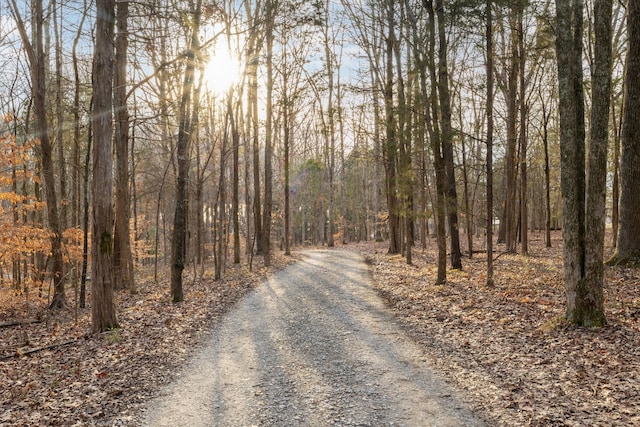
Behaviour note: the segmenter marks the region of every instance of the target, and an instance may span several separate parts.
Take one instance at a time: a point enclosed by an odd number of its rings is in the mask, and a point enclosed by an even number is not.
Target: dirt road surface
[[[269,280],[241,301],[212,332],[211,336],[180,374],[178,380],[165,389],[146,407],[145,422],[148,426],[477,426],[483,425],[436,375],[419,347],[406,335],[371,287],[366,264],[360,255],[342,250],[307,251],[302,260],[273,275]]]

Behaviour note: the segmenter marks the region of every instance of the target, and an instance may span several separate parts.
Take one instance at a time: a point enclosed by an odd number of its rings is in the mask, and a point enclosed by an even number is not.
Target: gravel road
[[[406,335],[371,287],[366,264],[360,255],[342,250],[306,251],[302,260],[277,273],[237,305],[214,330],[204,346],[185,368],[177,381],[162,391],[160,396],[147,406],[145,423],[149,426],[477,426],[483,425],[433,372],[419,347]]]

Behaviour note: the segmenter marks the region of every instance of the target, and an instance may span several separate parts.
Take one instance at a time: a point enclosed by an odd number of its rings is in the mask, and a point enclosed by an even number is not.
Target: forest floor
[[[551,248],[545,247],[543,234],[531,234],[529,257],[503,254],[504,245],[498,245],[495,254],[495,288],[486,288],[486,254],[476,254],[472,259],[463,258],[463,271],[448,270],[448,285],[434,286],[436,274],[435,241],[426,250],[414,249],[412,266],[408,266],[401,256],[387,256],[387,244],[365,245],[359,246],[373,270],[374,286],[431,357],[436,369],[456,388],[462,391],[473,409],[491,425],[502,426],[640,426],[640,269],[613,267],[606,267],[605,303],[608,325],[600,329],[573,328],[561,320],[566,306],[563,282],[561,232],[555,232]]]
[[[256,257],[253,261],[254,268],[251,272],[246,265],[227,268],[223,280],[217,281],[207,272],[195,281],[193,268],[185,270],[185,302],[176,304],[169,301],[169,269],[161,269],[155,283],[151,267],[136,272],[137,293],[118,292],[116,303],[120,328],[97,335],[90,333],[91,312],[89,308],[77,311],[73,308],[50,314],[43,307],[32,303],[29,316],[21,303],[18,307],[14,300],[0,299],[0,324],[33,317],[34,311],[41,317],[34,323],[0,327],[0,426],[113,426],[136,425],[140,410],[159,388],[174,379],[179,369],[208,335],[211,328],[237,301],[261,283],[273,272],[297,260],[299,256],[285,257],[278,251],[272,255],[272,268],[260,268],[263,259]],[[70,306],[75,306],[72,293],[67,297]]]
[[[495,254],[495,288],[485,287],[485,254],[474,254],[473,259],[463,258],[464,271],[448,271],[448,285],[435,287],[435,242],[430,242],[427,249],[414,248],[413,265],[408,267],[400,256],[388,256],[386,243],[351,244],[345,248],[361,252],[370,264],[374,286],[425,351],[434,366],[453,387],[460,390],[465,401],[490,425],[621,426],[640,425],[640,270],[607,266],[605,295],[608,326],[600,329],[573,328],[561,321],[564,310],[560,233],[556,233],[552,249],[544,248],[543,235],[532,234],[529,257],[502,254],[499,244]],[[71,309],[39,318],[39,322],[0,327],[0,425],[22,426],[51,425],[135,425],[142,407],[158,390],[176,377],[177,370],[193,354],[218,319],[241,298],[263,281],[271,272],[299,259],[297,255],[286,257],[277,252],[271,269],[228,268],[225,280],[215,281],[207,275],[196,281],[186,278],[186,302],[173,305],[169,300],[167,278],[155,283],[149,270],[138,272],[138,293],[120,292],[116,298],[121,329],[96,335],[90,334],[90,311]],[[29,313],[0,297],[0,323],[32,317],[34,312],[47,313],[32,305]],[[261,265],[261,259],[254,259],[254,265]]]

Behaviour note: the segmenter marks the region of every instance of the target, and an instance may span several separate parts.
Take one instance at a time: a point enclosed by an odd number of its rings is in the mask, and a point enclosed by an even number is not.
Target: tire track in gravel
[[[404,332],[372,288],[367,267],[359,254],[341,250],[306,251],[302,260],[278,272],[237,304],[213,330],[210,338],[184,369],[177,381],[161,391],[161,395],[147,405],[145,424],[150,426],[467,426],[483,425],[433,372],[420,348]]]

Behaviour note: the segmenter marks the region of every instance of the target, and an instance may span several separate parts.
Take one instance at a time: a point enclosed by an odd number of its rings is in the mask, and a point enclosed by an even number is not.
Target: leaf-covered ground
[[[532,425],[537,426],[640,426],[640,273],[637,269],[607,268],[606,301],[609,325],[597,331],[570,327],[560,321],[565,308],[559,232],[551,249],[545,248],[541,236],[533,235],[529,257],[501,254],[499,245],[496,252],[496,287],[485,287],[485,254],[463,259],[464,271],[448,271],[449,284],[435,287],[435,241],[426,250],[414,249],[414,264],[408,267],[400,256],[388,256],[386,243],[349,245],[346,249],[362,251],[371,266],[375,287],[424,347],[435,366],[453,386],[459,389],[473,408],[492,426]],[[226,271],[227,280],[217,282],[207,276],[195,282],[186,277],[186,303],[170,304],[166,278],[155,284],[150,273],[138,272],[138,294],[118,293],[120,330],[95,335],[89,334],[90,311],[79,311],[77,322],[73,308],[43,319],[38,323],[0,327],[0,425],[23,426],[67,425],[138,425],[141,406],[177,373],[177,369],[201,342],[216,319],[269,274],[263,268],[250,273],[245,267]],[[32,317],[6,301],[0,298],[0,323]],[[296,260],[276,254],[275,269]],[[54,344],[66,344],[24,355],[28,351]]]
[[[272,258],[272,269],[259,269],[249,273],[247,268],[228,269],[225,280],[216,281],[207,276],[195,282],[188,277],[194,275],[185,272],[185,303],[171,304],[168,294],[169,284],[166,278],[155,284],[151,272],[138,272],[138,293],[121,292],[117,295],[118,317],[121,329],[95,335],[90,334],[90,309],[79,310],[77,323],[73,309],[51,315],[40,322],[0,328],[0,426],[36,426],[137,425],[140,406],[157,392],[158,387],[174,378],[178,368],[194,350],[216,319],[264,278],[273,269],[281,267],[296,259],[275,254]],[[3,304],[0,308],[0,323],[23,316],[15,307],[10,307]],[[64,343],[68,344],[21,355],[35,349]],[[254,260],[254,265],[261,265],[262,260]],[[169,272],[162,272],[159,276],[167,277]]]
[[[407,266],[402,257],[387,255],[387,244],[361,245],[361,250],[371,265],[376,288],[425,348],[435,365],[455,387],[463,391],[472,407],[492,425],[501,426],[525,425],[542,426],[640,426],[640,270],[624,268],[607,268],[605,294],[608,325],[600,330],[570,327],[561,321],[564,310],[560,233],[554,236],[553,249],[544,248],[543,235],[534,235],[529,257],[500,254],[500,245],[495,254],[495,288],[485,287],[486,253],[463,259],[464,271],[448,271],[448,285],[435,287],[435,241],[428,250],[414,249],[413,266]]]

